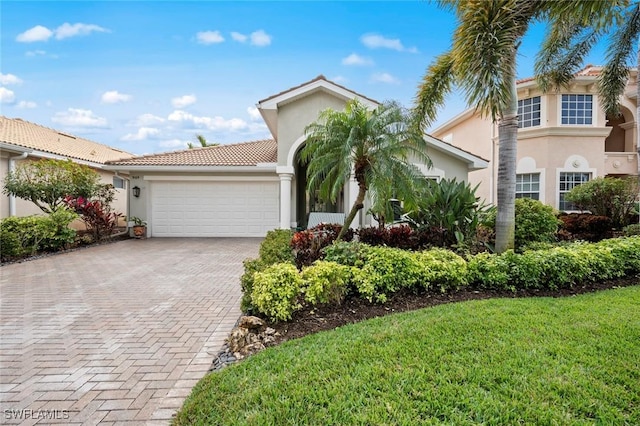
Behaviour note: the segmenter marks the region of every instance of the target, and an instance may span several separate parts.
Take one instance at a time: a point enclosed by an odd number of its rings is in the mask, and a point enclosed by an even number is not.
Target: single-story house
[[[74,162],[88,166],[95,170],[99,175],[102,183],[114,185],[117,193],[112,206],[117,211],[127,215],[127,188],[128,174],[105,169],[105,162],[115,160],[134,157],[132,154],[92,141],[17,118],[8,118],[0,115],[0,175],[3,179],[9,171],[14,169],[18,163],[28,161],[36,161],[42,159],[70,159]],[[43,213],[36,205],[29,201],[2,194],[2,199],[0,211],[0,218],[5,218],[11,216],[25,216]]]
[[[177,151],[108,162],[107,169],[130,175],[130,214],[148,221],[148,237],[263,237],[267,231],[277,228],[294,228],[305,225],[310,212],[346,212],[352,204],[357,194],[357,185],[354,179],[345,186],[341,199],[334,205],[323,204],[306,190],[306,175],[304,166],[298,161],[298,152],[305,142],[304,128],[317,119],[320,111],[329,108],[342,110],[348,100],[355,99],[373,108],[379,104],[375,101],[321,76],[260,101],[256,105],[274,139]],[[427,178],[455,178],[467,182],[468,172],[487,167],[488,161],[460,148],[426,135],[433,168],[418,163]],[[369,214],[361,214],[354,222],[355,227],[373,223]]]

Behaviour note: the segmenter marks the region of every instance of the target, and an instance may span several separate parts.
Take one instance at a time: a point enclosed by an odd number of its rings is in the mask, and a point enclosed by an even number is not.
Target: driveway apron
[[[221,238],[209,239],[156,238],[147,240],[128,240],[0,267],[0,424],[167,424],[198,380],[204,376],[218,351],[240,315],[239,304],[241,294],[239,282],[243,259],[257,256],[260,239]]]

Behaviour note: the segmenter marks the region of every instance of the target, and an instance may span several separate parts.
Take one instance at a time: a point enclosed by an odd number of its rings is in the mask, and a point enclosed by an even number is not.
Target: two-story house
[[[622,117],[608,117],[600,106],[597,91],[597,78],[602,68],[589,65],[579,72],[569,87],[545,93],[540,90],[533,77],[517,81],[519,127],[518,140],[516,197],[527,197],[540,200],[560,210],[569,211],[574,207],[563,197],[573,187],[596,177],[609,176],[621,177],[638,174],[637,135],[637,70],[633,69],[624,92],[620,99]],[[479,184],[477,195],[491,203],[497,202],[496,188],[498,172],[498,135],[497,124],[492,123],[490,118],[482,118],[471,108],[430,132],[435,137],[491,160],[488,168],[469,173],[469,181],[474,185]]]

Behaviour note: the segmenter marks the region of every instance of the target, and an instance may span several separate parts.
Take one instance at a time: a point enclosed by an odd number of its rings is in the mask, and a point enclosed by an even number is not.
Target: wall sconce
[[[138,198],[140,196],[140,192],[141,190],[138,186],[134,186],[132,189],[132,190],[134,197]]]

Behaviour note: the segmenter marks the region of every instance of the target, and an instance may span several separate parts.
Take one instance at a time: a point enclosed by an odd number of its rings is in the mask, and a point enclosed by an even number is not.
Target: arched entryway
[[[630,152],[635,152],[634,147],[634,140],[633,136],[635,123],[633,118],[633,114],[626,107],[621,107],[621,115],[616,117],[607,115],[607,127],[612,127],[611,133],[609,135],[605,140],[605,152],[617,153]]]

